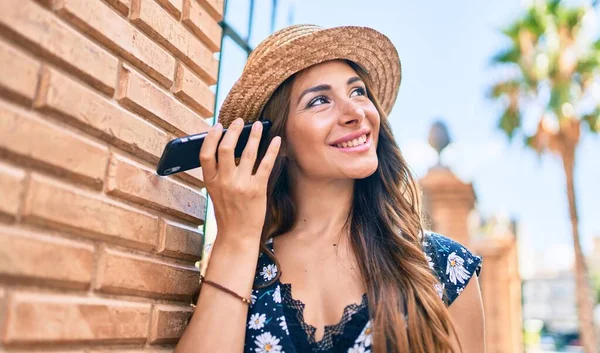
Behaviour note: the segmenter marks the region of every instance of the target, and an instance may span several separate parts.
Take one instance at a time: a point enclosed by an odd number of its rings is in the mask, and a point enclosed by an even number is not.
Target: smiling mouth
[[[332,145],[334,147],[339,148],[356,147],[364,144],[367,143],[370,132],[352,140]]]

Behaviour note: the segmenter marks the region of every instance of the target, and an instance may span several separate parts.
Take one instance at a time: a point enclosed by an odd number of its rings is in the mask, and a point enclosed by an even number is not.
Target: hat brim
[[[389,115],[396,99],[401,81],[401,64],[396,48],[386,36],[371,28],[354,26],[337,27],[326,29],[309,25],[299,25],[289,27],[272,35],[257,47],[249,59],[240,78],[234,85],[225,99],[219,113],[219,121],[226,127],[237,118],[242,118],[247,124],[259,120],[262,110],[273,93],[285,80],[294,74],[314,65],[330,60],[341,59],[350,60],[364,69],[371,78],[373,94],[377,97],[385,114]]]

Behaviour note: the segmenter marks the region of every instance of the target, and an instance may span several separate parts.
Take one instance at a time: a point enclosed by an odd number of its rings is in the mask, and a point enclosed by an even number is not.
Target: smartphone
[[[200,167],[199,153],[205,138],[208,132],[204,132],[199,134],[191,135],[175,139],[167,143],[157,166],[157,174],[163,176],[171,175],[177,173]],[[248,141],[251,131],[252,123],[244,126],[238,140],[234,153],[235,158],[241,157],[243,151]],[[268,135],[269,130],[272,124],[269,120],[261,120],[263,127],[261,139],[261,143]],[[224,129],[221,139],[225,136],[227,129]]]

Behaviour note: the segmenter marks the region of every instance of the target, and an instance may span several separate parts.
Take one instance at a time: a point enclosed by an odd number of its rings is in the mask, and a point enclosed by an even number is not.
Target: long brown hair
[[[347,61],[366,85],[368,95],[381,116],[381,122],[377,152],[379,164],[375,173],[364,179],[356,180],[352,205],[348,220],[351,247],[358,261],[361,274],[366,286],[370,313],[373,324],[373,353],[402,352],[420,353],[455,352],[451,340],[455,332],[449,313],[433,287],[438,281],[428,264],[422,246],[423,230],[418,188],[396,143],[388,121],[371,89],[372,85],[366,72],[355,63]],[[287,158],[279,157],[275,164],[268,183],[268,199],[267,212],[261,240],[261,251],[279,265],[277,261],[266,245],[268,239],[289,232],[296,221],[294,204],[291,193]],[[284,82],[271,97],[263,110],[263,117],[273,122],[270,132],[270,136],[281,136],[284,144],[286,140],[285,130],[294,75]],[[280,270],[277,276],[268,285],[279,279]],[[264,155],[265,145],[258,154]]]

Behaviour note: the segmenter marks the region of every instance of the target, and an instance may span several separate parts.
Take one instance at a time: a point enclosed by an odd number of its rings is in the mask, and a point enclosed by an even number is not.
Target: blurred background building
[[[419,182],[423,190],[424,210],[428,216],[431,229],[458,241],[483,258],[483,267],[479,281],[483,298],[486,323],[486,344],[488,353],[523,352],[522,321],[521,279],[518,271],[517,244],[514,224],[496,219],[485,221],[479,219],[475,205],[476,197],[472,184],[459,180],[450,169],[442,164],[438,157],[438,161]],[[451,141],[445,123],[438,121],[432,126],[429,136],[429,142],[439,156]]]

